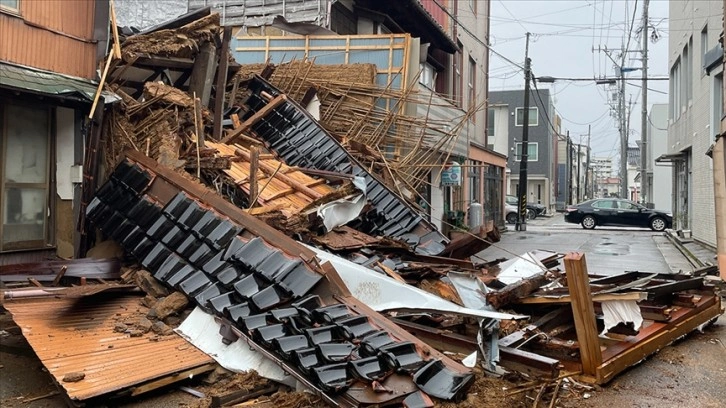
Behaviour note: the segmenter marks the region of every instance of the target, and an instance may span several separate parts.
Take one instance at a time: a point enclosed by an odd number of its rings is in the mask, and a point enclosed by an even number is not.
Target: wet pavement
[[[526,231],[515,231],[513,224],[507,224],[508,231],[504,232],[500,242],[477,255],[481,259],[491,260],[502,257],[509,258],[535,249],[555,251],[560,253],[575,252],[585,252],[589,273],[599,275],[614,275],[627,271],[658,272],[663,273],[683,271],[691,271],[692,267],[685,257],[669,242],[662,232],[655,232],[648,229],[617,227],[598,227],[593,230],[585,230],[578,224],[565,223],[563,215],[558,213],[551,217],[541,217],[528,222]]]

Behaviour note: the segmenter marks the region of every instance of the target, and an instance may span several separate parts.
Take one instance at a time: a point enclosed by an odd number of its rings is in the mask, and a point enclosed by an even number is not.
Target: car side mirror
[[[641,213],[643,212],[643,208],[642,207],[638,207],[638,212]]]

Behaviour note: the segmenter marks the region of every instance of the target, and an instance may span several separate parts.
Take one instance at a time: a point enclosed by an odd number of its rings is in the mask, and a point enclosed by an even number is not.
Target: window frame
[[[529,151],[528,153],[528,158],[527,162],[537,162],[539,157],[538,142],[528,142],[528,151],[534,146],[535,150],[535,159],[532,159]],[[523,142],[515,142],[515,153],[514,151],[515,158],[515,162],[521,162],[522,153],[522,146]]]
[[[530,113],[529,122],[529,127],[534,127],[539,125],[538,120],[539,122],[539,111],[537,106],[529,106]],[[523,121],[524,117],[523,113],[524,107],[516,107],[515,110],[515,127],[523,127]],[[522,113],[522,119],[520,124],[519,122],[519,114],[520,110]],[[534,116],[535,123],[531,123]],[[534,114],[531,113],[534,109]]]
[[[21,0],[15,0],[15,7],[14,7],[0,3],[0,12],[5,12],[16,15],[20,15],[20,12]]]
[[[702,77],[706,75],[706,70],[704,69],[705,61],[705,54],[709,51],[708,44],[708,24],[705,24],[701,31],[700,41],[701,43],[700,67],[699,69]]]
[[[55,220],[54,222],[55,202],[53,195],[53,173],[55,164],[53,140],[52,136],[54,132],[54,109],[48,106],[36,106],[25,103],[10,102],[0,99],[0,164],[0,203],[0,254],[21,251],[32,251],[49,249],[55,247],[54,238]],[[13,182],[8,184],[5,179],[5,158],[7,154],[7,146],[6,137],[8,133],[7,126],[9,121],[7,117],[7,109],[9,105],[25,108],[39,108],[45,110],[47,117],[46,146],[46,181],[42,183]],[[5,213],[7,194],[3,194],[7,188],[29,188],[44,189],[45,195],[45,215],[43,235],[42,240],[33,240],[12,242],[10,246],[4,241],[5,225]]]
[[[469,61],[468,67],[469,71],[468,76],[468,82],[467,86],[468,88],[469,110],[474,110],[477,104],[476,97],[476,62],[473,57],[469,56],[468,63]],[[476,122],[476,115],[472,115],[471,118],[474,123]]]

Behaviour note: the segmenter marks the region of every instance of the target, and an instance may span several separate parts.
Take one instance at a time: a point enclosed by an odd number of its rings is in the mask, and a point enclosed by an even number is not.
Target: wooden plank
[[[234,142],[234,140],[253,125],[262,118],[268,114],[274,109],[283,104],[287,99],[286,95],[282,94],[274,98],[266,105],[244,121],[240,127],[236,128],[224,138],[221,142],[225,144],[230,144]]]
[[[92,105],[89,114],[89,119],[93,119],[94,114],[101,94],[104,86],[107,74],[108,74],[111,63],[114,58],[114,53],[109,53],[104,69],[102,73],[96,93],[94,97]]]
[[[675,321],[667,324],[660,324],[648,338],[641,341],[630,341],[622,342],[626,349],[601,365],[598,369],[594,378],[598,384],[604,384],[611,380],[614,376],[671,343],[680,337],[694,330],[698,327],[721,314],[721,302],[717,295],[704,300],[703,304],[697,310],[691,309],[681,309],[688,312]]]
[[[381,262],[377,262],[377,264],[387,275],[395,280],[405,284],[408,284],[399,274],[387,267],[382,263]]]
[[[290,187],[310,198],[315,199],[319,199],[325,195],[314,190],[313,190],[304,184],[293,179],[293,178],[286,174],[279,172],[280,168],[265,162],[260,162],[259,166],[262,171],[271,176],[279,179]],[[236,149],[235,154],[251,162],[252,158],[248,151],[241,149]]]
[[[649,293],[645,292],[630,292],[626,293],[615,293],[597,294],[592,296],[592,301],[597,302],[621,300],[634,300],[638,301],[647,299]],[[563,304],[571,302],[571,296],[565,296],[556,298],[550,297],[544,297],[532,296],[534,297],[522,298],[515,302],[521,304]]]
[[[116,14],[115,10],[114,1],[112,0],[110,2],[110,8],[111,22],[113,38],[113,51],[115,59],[121,59],[121,51],[119,38],[118,31]]]
[[[564,257],[567,283],[572,300],[571,304],[580,352],[584,375],[596,375],[597,369],[602,364],[602,357],[589,282],[585,257],[584,253],[569,253]]]
[[[216,363],[210,363],[198,367],[187,370],[156,380],[152,381],[140,386],[134,387],[131,390],[131,396],[136,396],[182,380],[213,370],[216,366]]]
[[[229,58],[229,44],[231,40],[232,32],[232,27],[224,27],[224,33],[219,58],[219,62],[217,67],[215,93],[214,108],[213,139],[219,141],[222,137],[222,123],[224,107],[228,68]]]

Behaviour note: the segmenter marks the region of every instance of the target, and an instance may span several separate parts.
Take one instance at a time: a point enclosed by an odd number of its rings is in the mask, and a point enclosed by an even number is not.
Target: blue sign
[[[441,186],[460,186],[462,177],[461,170],[461,166],[456,162],[449,162],[444,168],[441,173]]]

